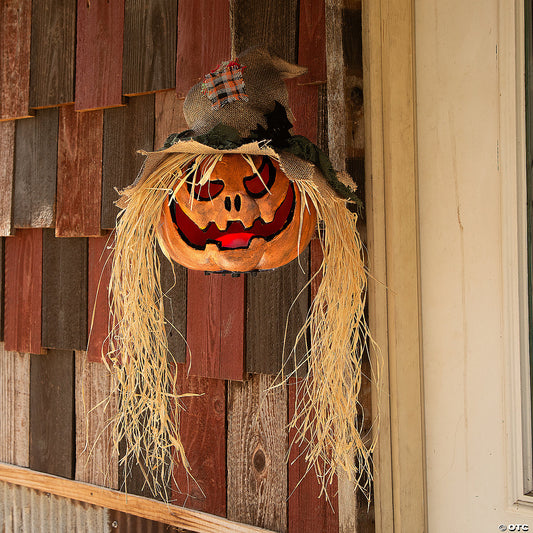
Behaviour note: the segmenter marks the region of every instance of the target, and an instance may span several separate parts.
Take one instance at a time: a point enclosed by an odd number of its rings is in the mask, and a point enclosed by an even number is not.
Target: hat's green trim
[[[363,210],[363,203],[356,193],[338,180],[336,173],[327,155],[308,139],[298,135],[289,137],[285,142],[283,147],[277,147],[271,143],[267,145],[278,152],[283,151],[290,153],[306,161],[313,163],[321,172],[330,186],[338,195],[355,204],[356,209],[360,214]],[[242,138],[236,129],[227,125],[219,124],[207,133],[195,136],[193,131],[188,130],[178,134],[173,134],[168,137],[164,145],[165,149],[180,141],[187,140],[193,140],[215,149],[224,150],[236,149],[244,144],[252,142],[269,142],[263,138],[259,139],[254,136]]]

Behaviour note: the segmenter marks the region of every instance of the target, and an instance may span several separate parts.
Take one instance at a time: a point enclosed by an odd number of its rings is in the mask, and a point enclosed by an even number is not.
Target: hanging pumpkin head
[[[110,354],[121,390],[115,429],[115,441],[126,440],[128,455],[143,455],[149,472],[174,471],[163,466],[170,460],[188,465],[179,430],[180,406],[179,395],[168,394],[175,384],[168,356],[157,242],[167,258],[194,270],[244,272],[273,269],[292,261],[305,249],[317,227],[324,258],[320,270],[322,280],[298,339],[310,334],[307,379],[299,381],[303,389],[291,424],[324,488],[330,483],[335,472],[341,469],[358,482],[362,471],[369,471],[375,438],[369,446],[361,436],[357,413],[361,374],[361,359],[368,336],[364,315],[366,276],[357,228],[357,214],[345,204],[359,202],[351,183],[333,169],[327,156],[305,137],[291,135],[292,120],[284,80],[306,72],[260,49],[252,49],[233,61],[223,63],[192,88],[184,103],[184,115],[191,130],[169,136],[163,150],[147,153],[144,167],[135,183],[121,192],[110,286],[115,329],[109,340]]]
[[[316,226],[316,211],[311,203],[302,203],[302,194],[288,178],[276,160],[266,156],[244,156],[240,154],[227,154],[217,161],[207,178],[204,174],[208,163],[196,164],[192,162],[182,172],[187,176],[178,189],[169,193],[168,202],[164,202],[158,232],[159,242],[173,260],[189,268],[197,270],[238,272],[271,269],[284,265],[293,259],[307,246]]]

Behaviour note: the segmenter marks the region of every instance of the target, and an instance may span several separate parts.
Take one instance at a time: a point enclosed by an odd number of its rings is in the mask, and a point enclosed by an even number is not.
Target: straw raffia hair
[[[118,383],[118,412],[114,421],[114,442],[117,449],[120,441],[123,464],[134,458],[146,466],[145,477],[153,492],[168,500],[166,492],[176,463],[181,463],[187,472],[191,473],[180,434],[181,398],[191,394],[176,390],[176,378],[168,349],[157,247],[157,228],[163,203],[183,185],[189,176],[195,179],[197,165],[202,164],[203,174],[200,183],[207,181],[215,165],[224,153],[196,154],[170,153],[145,179],[123,191],[117,225],[110,286],[112,323],[113,327],[109,337],[109,361]],[[370,491],[371,459],[376,440],[360,434],[363,411],[358,399],[362,379],[361,361],[370,339],[364,317],[366,278],[361,246],[356,227],[357,216],[346,208],[345,201],[336,196],[317,171],[311,179],[293,179],[303,196],[302,209],[310,202],[315,206],[321,228],[320,235],[324,256],[320,271],[323,278],[306,320],[295,343],[303,342],[310,329],[311,341],[307,355],[308,377],[299,381],[295,415],[289,426],[297,431],[294,442],[305,455],[309,469],[314,469],[325,492],[337,470],[343,470],[368,497]],[[243,154],[253,170],[257,172],[250,157]]]

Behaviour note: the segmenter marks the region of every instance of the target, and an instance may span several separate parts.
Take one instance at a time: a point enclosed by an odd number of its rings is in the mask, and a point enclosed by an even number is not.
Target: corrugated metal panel
[[[56,496],[0,481],[0,523],[3,527],[3,533],[96,533],[109,533],[118,529],[112,527],[109,510]]]
[[[120,512],[56,496],[51,494],[4,482],[0,482],[0,533],[193,533],[187,530]]]

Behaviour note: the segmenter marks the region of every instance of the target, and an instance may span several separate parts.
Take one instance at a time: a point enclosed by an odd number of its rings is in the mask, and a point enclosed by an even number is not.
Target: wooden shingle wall
[[[325,0],[231,0],[117,0],[5,1],[0,6],[5,31],[0,34],[0,221],[2,342],[0,349],[0,460],[117,489],[123,485],[106,423],[116,407],[105,399],[115,385],[100,361],[108,325],[107,286],[118,189],[132,183],[143,161],[135,150],[159,148],[170,133],[187,129],[182,112],[183,98],[190,87],[228,56],[260,43],[283,58],[309,67],[308,75],[289,83],[290,103],[297,121],[294,129],[328,150]],[[341,530],[336,485],[330,490],[331,502],[319,497],[319,485],[296,449],[286,462],[290,439],[286,427],[294,401],[293,388],[268,391],[282,364],[285,329],[289,346],[303,322],[316,284],[298,298],[286,322],[288,309],[320,263],[320,246],[314,241],[298,260],[276,271],[237,277],[210,275],[162,263],[162,285],[170,291],[164,307],[167,317],[186,338],[191,352],[174,329],[167,332],[181,390],[202,394],[188,399],[181,429],[197,486],[178,467],[172,495],[177,504],[280,532],[315,530],[331,533]],[[142,494],[141,468],[133,467],[128,489]]]

